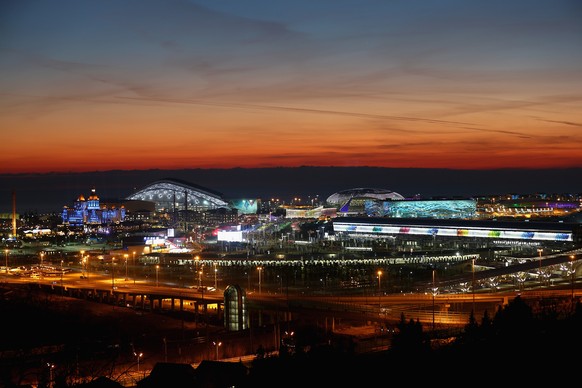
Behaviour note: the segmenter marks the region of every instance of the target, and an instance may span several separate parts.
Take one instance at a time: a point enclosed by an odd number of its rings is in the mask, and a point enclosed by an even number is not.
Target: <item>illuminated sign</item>
[[[243,240],[243,235],[242,231],[225,231],[219,230],[217,234],[217,240],[219,241],[238,242],[242,242]]]

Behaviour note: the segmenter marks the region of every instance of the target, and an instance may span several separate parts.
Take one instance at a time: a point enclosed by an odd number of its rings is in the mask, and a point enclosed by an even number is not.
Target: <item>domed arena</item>
[[[351,188],[353,189],[348,189],[337,192],[329,196],[326,201],[328,205],[337,207],[341,209],[347,206],[353,208],[354,206],[358,207],[356,202],[362,202],[362,204],[366,201],[372,200],[373,201],[398,200],[404,199],[404,197],[398,193],[389,190],[376,188]]]

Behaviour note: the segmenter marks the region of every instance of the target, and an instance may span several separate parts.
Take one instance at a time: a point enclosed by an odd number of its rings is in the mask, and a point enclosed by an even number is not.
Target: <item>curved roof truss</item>
[[[170,211],[193,210],[202,211],[219,208],[229,208],[228,203],[222,199],[219,194],[208,189],[197,186],[191,185],[185,182],[169,179],[165,179],[153,183],[126,198],[128,200],[138,200],[154,202],[156,205],[156,211]]]

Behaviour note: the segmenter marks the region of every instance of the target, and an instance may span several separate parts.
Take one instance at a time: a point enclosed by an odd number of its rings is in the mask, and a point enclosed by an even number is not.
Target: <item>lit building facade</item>
[[[61,215],[64,224],[77,227],[91,225],[99,225],[123,222],[125,218],[125,210],[124,206],[101,204],[100,199],[97,195],[94,187],[87,199],[81,194],[71,207],[65,206],[62,211]]]
[[[472,219],[476,217],[477,213],[477,201],[472,199],[466,199],[462,200],[401,200],[377,202],[378,201],[366,201],[365,206],[367,216],[374,216],[398,218],[426,218],[449,219],[453,218],[468,219]]]

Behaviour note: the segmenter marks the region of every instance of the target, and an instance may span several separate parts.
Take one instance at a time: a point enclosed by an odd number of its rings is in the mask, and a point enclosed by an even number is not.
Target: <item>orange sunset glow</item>
[[[280,8],[261,1],[245,2],[245,7],[230,2],[196,1],[93,2],[59,1],[70,11],[65,15],[49,1],[25,7],[12,0],[4,9],[6,18],[1,41],[0,139],[4,149],[0,155],[0,174],[152,169],[323,166],[370,166],[404,168],[494,169],[503,168],[557,168],[582,167],[582,111],[579,107],[582,96],[582,30],[577,13],[564,1],[536,5],[526,1],[490,2],[477,8],[473,2],[387,2],[374,5],[294,2]],[[139,17],[131,16],[139,4]]]

